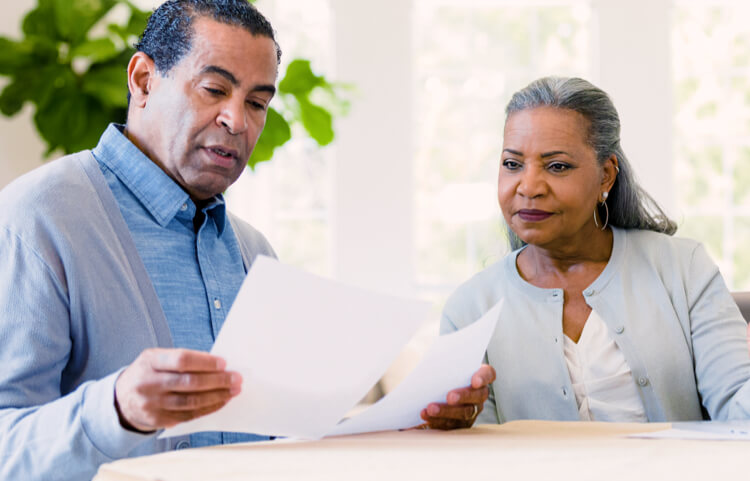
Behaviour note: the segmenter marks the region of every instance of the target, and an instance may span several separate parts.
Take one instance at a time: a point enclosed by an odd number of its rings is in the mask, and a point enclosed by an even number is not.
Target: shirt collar
[[[142,204],[163,228],[176,216],[186,216],[191,219],[195,216],[196,207],[187,193],[156,164],[131,142],[124,133],[125,126],[117,124],[110,124],[103,134],[93,153],[97,160],[111,170]],[[226,221],[225,204],[222,194],[219,194],[210,199],[202,211],[216,223],[218,235],[223,233]]]

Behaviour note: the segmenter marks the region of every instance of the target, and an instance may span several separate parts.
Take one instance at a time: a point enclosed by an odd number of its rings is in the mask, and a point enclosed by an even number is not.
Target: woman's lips
[[[523,220],[527,222],[538,222],[544,220],[553,215],[551,212],[541,210],[531,209],[523,209],[518,211],[518,216]]]

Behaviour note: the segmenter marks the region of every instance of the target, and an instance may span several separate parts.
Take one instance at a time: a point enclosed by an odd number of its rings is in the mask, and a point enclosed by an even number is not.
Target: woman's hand
[[[421,413],[421,417],[426,423],[418,427],[446,430],[451,429],[467,428],[472,426],[478,414],[482,411],[484,403],[489,395],[489,384],[495,380],[496,373],[493,367],[483,364],[472,377],[470,386],[451,390],[446,397],[446,403],[430,403]]]

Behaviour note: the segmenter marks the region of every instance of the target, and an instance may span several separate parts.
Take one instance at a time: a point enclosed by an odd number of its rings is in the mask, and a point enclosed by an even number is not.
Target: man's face
[[[226,190],[241,174],[264,127],[268,107],[275,90],[274,86],[277,75],[277,61],[275,45],[272,39],[264,36],[254,36],[243,28],[228,25],[206,18],[196,18],[193,24],[194,32],[191,50],[164,76],[156,74],[152,78],[141,117],[139,147],[195,200],[205,200]]]

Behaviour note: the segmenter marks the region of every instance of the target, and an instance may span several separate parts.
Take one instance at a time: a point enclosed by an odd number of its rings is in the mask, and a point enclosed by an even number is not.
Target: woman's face
[[[505,220],[515,233],[528,244],[552,248],[557,245],[573,246],[582,241],[596,229],[593,218],[594,210],[604,191],[609,191],[614,182],[616,160],[614,156],[601,167],[597,161],[595,151],[585,142],[589,122],[580,114],[571,110],[548,107],[541,107],[513,113],[506,121],[502,156],[498,179],[498,198]]]

